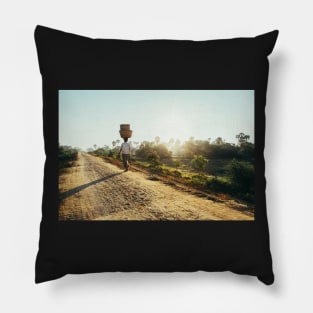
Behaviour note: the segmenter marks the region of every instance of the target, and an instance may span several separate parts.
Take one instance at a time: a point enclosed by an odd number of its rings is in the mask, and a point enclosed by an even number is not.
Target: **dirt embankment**
[[[60,199],[59,210],[59,220],[66,220],[254,220],[254,215],[250,211],[239,211],[240,205],[233,201],[217,202],[185,192],[155,180],[148,174],[130,171],[126,172],[100,158],[81,152],[73,167],[68,168],[59,175],[59,195]]]

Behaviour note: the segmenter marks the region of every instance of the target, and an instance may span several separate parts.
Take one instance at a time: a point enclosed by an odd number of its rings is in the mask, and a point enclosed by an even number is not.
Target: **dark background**
[[[142,42],[110,40],[95,40],[56,31],[39,26],[35,32],[40,68],[43,78],[43,106],[45,149],[47,157],[45,168],[43,201],[39,251],[36,262],[36,283],[57,278],[69,273],[76,273],[110,271],[193,271],[198,270],[217,271],[230,270],[237,273],[255,275],[267,285],[273,282],[272,264],[269,249],[265,196],[264,161],[263,155],[264,143],[265,119],[264,115],[268,69],[267,55],[271,52],[277,36],[277,31],[254,39],[238,39],[202,42],[158,40]],[[58,93],[59,89],[215,89],[255,89],[255,114],[256,206],[254,222],[215,221],[171,222],[78,222],[58,222]]]

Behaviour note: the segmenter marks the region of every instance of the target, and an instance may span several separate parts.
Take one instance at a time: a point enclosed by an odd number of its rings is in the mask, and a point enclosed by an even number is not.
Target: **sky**
[[[168,142],[171,138],[178,139],[182,142],[192,137],[201,140],[214,139],[221,137],[231,143],[237,143],[236,135],[242,132],[250,136],[250,142],[254,142],[254,90],[59,90],[59,144],[68,145],[86,150],[95,144],[99,147],[106,145],[112,146],[112,141],[120,139],[119,132],[120,124],[130,124],[133,134],[130,140],[135,142],[154,141],[155,137],[159,136],[161,142]]]

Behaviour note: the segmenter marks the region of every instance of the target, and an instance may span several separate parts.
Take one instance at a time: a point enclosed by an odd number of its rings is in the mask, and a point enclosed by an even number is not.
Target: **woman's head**
[[[123,138],[125,143],[126,142],[128,141],[128,138]]]

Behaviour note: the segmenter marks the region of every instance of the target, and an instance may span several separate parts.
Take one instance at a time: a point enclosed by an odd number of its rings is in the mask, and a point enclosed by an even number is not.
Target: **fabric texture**
[[[278,34],[277,30],[252,38],[241,38],[201,41],[179,40],[145,40],[139,41],[108,39],[93,39],[52,29],[38,25],[35,30],[35,39],[42,82],[43,102],[43,128],[46,159],[44,171],[44,184],[39,246],[35,270],[35,282],[40,283],[59,278],[67,274],[78,274],[111,271],[132,271],[153,272],[230,271],[235,273],[255,276],[269,286],[274,280],[270,248],[265,191],[266,183],[264,174],[265,168],[264,155],[266,94],[269,68],[268,56],[273,50]],[[255,200],[254,217],[252,221],[223,220],[219,221],[163,221],[61,221],[58,217],[59,204],[67,197],[78,197],[79,193],[98,181],[86,182],[76,188],[60,193],[59,188],[59,90],[254,90],[254,142]],[[135,139],[136,125],[132,125]]]
[[[130,154],[130,145],[127,143],[122,143],[121,148],[122,146],[122,153],[125,154]]]
[[[124,167],[127,171],[129,167],[129,164],[130,154],[122,154],[122,158]]]

